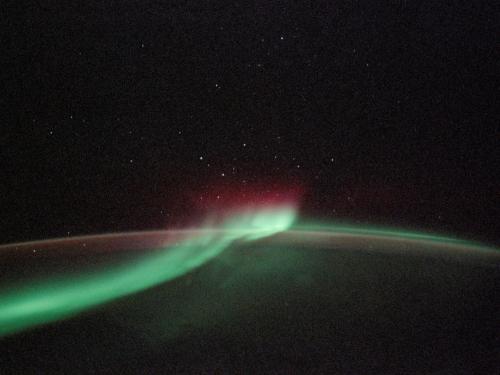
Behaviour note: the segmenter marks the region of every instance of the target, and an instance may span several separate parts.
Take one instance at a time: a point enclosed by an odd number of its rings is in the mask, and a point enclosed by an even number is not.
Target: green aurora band
[[[253,241],[283,232],[308,235],[340,236],[370,240],[375,238],[404,241],[416,241],[467,249],[492,254],[498,260],[498,253],[496,249],[472,242],[437,235],[382,228],[324,224],[293,225],[296,218],[296,209],[290,205],[252,210],[243,210],[223,221],[217,226],[210,225],[193,231],[192,235],[173,244],[168,244],[159,251],[149,253],[139,260],[135,260],[118,266],[110,266],[91,273],[55,278],[14,288],[0,294],[0,337],[16,333],[29,328],[70,317],[80,312],[127,295],[133,294],[169,281],[186,274],[216,257],[236,241]]]
[[[255,240],[288,230],[296,217],[295,209],[287,206],[283,207],[244,211],[227,219],[217,228],[197,231],[198,235],[182,240],[140,260],[89,274],[60,279],[55,279],[26,286],[0,295],[0,337],[35,326],[56,321],[101,304],[152,287],[179,277],[202,265],[219,254],[236,240]]]

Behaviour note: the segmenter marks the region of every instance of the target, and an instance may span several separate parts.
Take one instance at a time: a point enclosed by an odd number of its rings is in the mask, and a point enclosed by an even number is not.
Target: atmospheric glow
[[[285,206],[278,209],[271,207],[255,210],[247,209],[241,214],[233,216],[227,223],[224,228],[231,231],[236,229],[243,230],[244,233],[234,235],[247,240],[256,240],[276,233],[285,231],[291,227],[295,219],[295,209],[291,206]]]
[[[134,262],[86,274],[60,279],[53,279],[12,290],[0,294],[0,336],[16,332],[34,326],[55,321],[117,298],[144,290],[176,278],[200,266],[218,255],[234,241],[239,239],[252,240],[272,235],[289,228],[295,217],[295,211],[290,207],[277,207],[279,208],[248,211],[232,216],[223,222],[220,228],[206,228],[197,232],[196,236],[190,237]]]
[[[497,249],[451,237],[394,229],[333,224],[303,223],[295,225],[296,209],[292,204],[258,207],[247,207],[239,210],[221,220],[212,219],[211,224],[187,230],[139,233],[124,235],[110,235],[109,240],[120,239],[120,248],[128,249],[137,238],[143,238],[145,243],[164,238],[158,234],[182,234],[177,242],[159,246],[157,241],[153,247],[145,245],[139,248],[155,250],[141,255],[142,257],[120,265],[115,265],[67,276],[56,275],[38,282],[25,283],[0,292],[0,337],[40,325],[60,320],[124,296],[130,295],[175,279],[203,265],[220,254],[236,241],[253,241],[277,234],[276,239],[282,238],[282,243],[310,245],[315,242],[326,245],[333,249],[343,248],[379,251],[390,249],[401,251],[418,248],[430,252],[446,250],[446,254],[486,255],[498,260],[500,253]],[[68,240],[51,240],[42,243],[63,246]],[[26,248],[26,243],[6,246],[0,246],[0,250],[15,247]],[[90,236],[89,240],[97,237],[101,243],[108,243],[108,236]]]
[[[443,244],[447,246],[460,246],[469,249],[491,251],[496,251],[492,248],[479,243],[450,236],[446,236],[438,234],[421,232],[395,228],[389,228],[377,226],[352,225],[339,223],[313,222],[307,222],[305,223],[298,223],[292,228],[296,231],[307,233],[320,233],[324,235],[341,235],[359,239],[366,238],[380,238],[397,240],[402,241],[416,241],[437,244]]]

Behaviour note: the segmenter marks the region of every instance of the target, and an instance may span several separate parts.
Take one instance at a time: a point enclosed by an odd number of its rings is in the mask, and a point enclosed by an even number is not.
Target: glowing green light
[[[286,231],[293,223],[295,219],[295,211],[293,207],[283,207],[278,210],[274,208],[266,208],[253,212],[249,210],[239,215],[232,217],[223,228],[232,230],[242,229],[246,232],[239,235],[242,239],[251,240],[255,240],[269,236],[275,233]]]
[[[492,248],[479,243],[458,238],[451,236],[446,236],[438,234],[420,232],[394,228],[389,228],[378,226],[370,226],[328,223],[312,222],[307,223],[301,223],[294,226],[293,230],[308,233],[316,232],[324,234],[353,236],[353,238],[374,237],[397,240],[429,242],[437,244],[441,243],[448,246],[452,245],[466,247],[469,249],[492,251]]]
[[[207,226],[203,228],[178,232],[184,233],[184,238],[157,251],[145,254],[142,258],[127,262],[119,266],[111,266],[90,272],[63,277],[56,275],[37,283],[32,282],[0,292],[0,337],[39,325],[57,321],[74,315],[88,309],[130,294],[142,291],[182,276],[216,257],[236,241],[253,241],[280,233],[285,233],[287,242],[310,244],[311,239],[328,240],[329,245],[333,243],[344,245],[350,248],[358,243],[363,250],[368,244],[379,250],[391,246],[399,251],[402,244],[412,243],[421,247],[429,247],[431,252],[439,248],[451,251],[485,250],[484,254],[493,254],[497,260],[499,253],[496,249],[459,239],[437,235],[387,228],[315,223],[293,225],[296,218],[295,209],[291,206],[282,206],[255,209],[247,208],[227,218],[218,225]],[[57,240],[50,242],[58,244]],[[61,247],[66,242],[61,241]]]
[[[288,229],[295,218],[295,211],[291,208],[274,209],[250,211],[234,216],[222,223],[221,228],[208,228],[196,232],[197,236],[183,240],[177,244],[167,247],[162,251],[150,254],[141,260],[91,273],[60,279],[53,279],[8,291],[0,295],[0,336],[20,331],[27,328],[65,318],[92,307],[132,293],[138,292],[181,276],[205,263],[216,256],[238,239],[251,240],[268,236]]]

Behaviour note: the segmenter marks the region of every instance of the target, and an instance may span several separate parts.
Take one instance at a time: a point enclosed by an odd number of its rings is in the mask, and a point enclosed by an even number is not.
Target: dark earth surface
[[[0,339],[0,373],[5,374],[76,373],[327,373],[441,374],[499,374],[498,310],[500,278],[498,253],[467,250],[458,251],[454,245],[375,238],[370,246],[360,247],[363,242],[356,238],[319,241],[311,237],[284,234],[250,243],[237,243],[203,266],[170,282],[98,307],[70,319],[36,328]],[[18,253],[26,262],[8,260],[12,253],[3,249],[3,267],[11,268],[2,275],[18,274],[15,267],[26,269],[37,261],[39,275],[45,266],[52,271],[78,265],[89,268],[117,257],[133,257],[136,246],[127,247],[118,238],[94,240],[94,253],[70,251],[82,245],[79,241],[50,244],[45,251],[45,260],[30,260],[28,251]],[[120,245],[123,252],[100,251]]]

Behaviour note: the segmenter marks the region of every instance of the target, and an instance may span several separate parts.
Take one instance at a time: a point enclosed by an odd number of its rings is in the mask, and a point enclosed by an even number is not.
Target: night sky
[[[1,49],[0,126],[0,243],[95,233],[164,228],[186,225],[200,220],[210,209],[221,208],[247,194],[256,197],[300,192],[301,217],[398,226],[452,234],[498,244],[500,209],[499,172],[499,16],[496,1],[442,2],[430,1],[322,1],[314,2],[254,1],[90,1],[7,2],[0,5]]]

